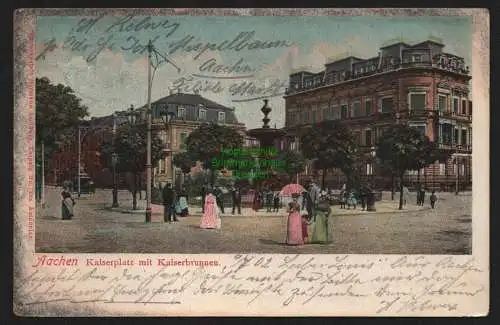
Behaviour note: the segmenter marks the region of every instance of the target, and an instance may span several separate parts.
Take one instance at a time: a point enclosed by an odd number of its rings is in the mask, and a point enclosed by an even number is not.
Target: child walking
[[[307,214],[303,214],[302,217],[302,235],[304,243],[306,243],[308,239],[308,216]]]
[[[433,209],[435,208],[435,204],[437,200],[437,197],[434,190],[433,190],[431,194],[430,199],[431,208]]]
[[[279,192],[278,194],[277,192],[274,196],[273,201],[273,212],[279,212],[280,202]]]

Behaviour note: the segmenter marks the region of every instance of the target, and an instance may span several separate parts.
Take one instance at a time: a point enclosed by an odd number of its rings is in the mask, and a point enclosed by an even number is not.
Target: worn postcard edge
[[[104,12],[114,15],[134,14],[147,15],[261,15],[385,15],[389,16],[404,15],[453,15],[470,16],[472,20],[473,50],[472,80],[474,109],[473,146],[473,226],[473,255],[480,267],[485,270],[483,282],[489,284],[489,237],[484,235],[489,233],[489,79],[489,12],[485,9],[327,9],[17,9],[14,15],[14,168],[14,246],[14,283],[27,274],[26,264],[32,262],[35,256],[34,247],[34,225],[29,226],[27,216],[34,212],[34,203],[28,201],[28,193],[35,190],[28,187],[28,177],[34,177],[34,159],[31,168],[26,163],[26,157],[34,152],[34,119],[35,73],[34,52],[27,49],[35,45],[36,15],[93,15]],[[21,305],[14,290],[14,312],[19,315],[36,315],[52,314],[47,310],[29,310]],[[465,315],[457,311],[456,316],[483,316],[489,313],[489,285],[486,298],[476,305],[477,312]],[[90,308],[86,310],[89,316],[98,316],[99,312]],[[27,227],[33,227],[32,239],[27,238]],[[374,255],[369,258],[378,258],[385,255]],[[248,315],[259,315],[256,311]]]

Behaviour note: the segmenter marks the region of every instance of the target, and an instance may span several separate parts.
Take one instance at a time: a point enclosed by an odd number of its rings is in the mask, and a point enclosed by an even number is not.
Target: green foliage
[[[191,170],[192,167],[196,166],[196,159],[193,159],[192,155],[188,152],[181,152],[176,154],[175,154],[173,158],[173,162],[175,166],[181,169],[184,174],[188,174]]]
[[[387,168],[393,170],[396,175],[401,176],[408,170],[417,170],[435,162],[439,157],[436,146],[429,139],[417,129],[401,124],[396,124],[386,131],[377,148],[376,155],[380,162]]]
[[[214,123],[205,123],[200,125],[197,129],[190,133],[186,140],[186,144],[187,150],[194,160],[200,161],[204,163],[204,168],[211,169],[211,159],[215,157],[219,157],[222,150],[226,148],[239,148],[243,145],[244,139],[242,135],[232,128]]]
[[[362,163],[363,154],[348,128],[344,125],[334,120],[328,120],[315,124],[310,127],[302,130],[300,139],[302,151],[306,158],[314,160],[314,165],[315,169],[323,169],[324,172],[329,168],[338,168],[344,173],[349,181],[350,187],[357,183],[357,181]]]
[[[431,142],[427,136],[422,133],[417,129],[404,124],[396,124],[386,131],[377,148],[376,155],[379,161],[385,168],[393,171],[400,179],[400,205],[399,209],[402,209],[403,203],[403,176],[407,170],[417,170],[435,162],[437,160],[446,159],[446,156],[442,156],[434,143]]]
[[[36,78],[36,138],[37,156],[39,160],[40,143],[43,141],[45,146],[44,150],[46,159],[50,158],[52,152],[58,149],[58,143],[67,140],[68,136],[74,141],[76,132],[81,119],[89,115],[87,107],[81,104],[81,99],[76,96],[72,88],[59,84],[53,85],[47,77],[41,78]]]
[[[100,146],[101,158],[103,166],[110,168],[112,167],[112,153],[115,152],[118,156],[117,172],[129,172],[135,174],[142,173],[145,169],[147,154],[147,129],[142,125],[134,125],[136,126],[125,125],[117,130],[116,139],[109,137],[104,139]],[[151,162],[154,166],[158,161],[164,157],[163,149],[164,145],[159,137],[153,135],[151,145],[152,151]]]
[[[211,170],[211,175],[210,184],[214,184],[216,175],[214,170],[212,170],[211,159],[220,157],[220,152],[226,148],[239,148],[243,145],[244,139],[242,135],[232,128],[214,123],[205,123],[200,125],[197,129],[190,133],[186,140],[186,146],[188,151],[193,159],[199,161],[203,162],[204,168]]]
[[[278,158],[285,162],[285,166],[284,171],[292,179],[296,174],[304,171],[306,166],[306,160],[300,152],[288,150],[280,153]],[[281,170],[277,172],[282,172]]]

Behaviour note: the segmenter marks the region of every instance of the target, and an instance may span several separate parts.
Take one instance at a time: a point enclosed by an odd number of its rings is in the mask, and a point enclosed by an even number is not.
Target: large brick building
[[[462,58],[445,52],[444,45],[439,42],[428,40],[414,45],[399,42],[380,48],[378,56],[366,59],[351,56],[325,64],[325,69],[318,73],[298,71],[290,75],[289,87],[284,97],[286,102],[286,120],[285,127],[290,135],[287,141],[288,146],[298,149],[298,140],[293,131],[299,126],[329,119],[340,120],[348,125],[359,142],[366,150],[374,151],[377,140],[389,125],[397,122],[420,128],[431,140],[437,142],[442,150],[452,151],[452,158],[445,164],[436,163],[420,171],[420,182],[425,184],[430,188],[451,189],[458,182],[462,188],[471,184],[472,103],[469,99],[469,69]],[[328,172],[327,180],[330,186],[338,186],[345,180],[338,170]],[[365,177],[377,178],[376,172],[371,164],[367,163]],[[415,182],[418,171],[409,171],[405,178],[411,183]]]

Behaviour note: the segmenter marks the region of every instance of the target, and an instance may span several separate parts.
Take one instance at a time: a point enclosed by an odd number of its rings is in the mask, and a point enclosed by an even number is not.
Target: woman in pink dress
[[[204,229],[221,229],[221,220],[219,214],[215,196],[210,192],[205,199],[204,212],[202,216],[201,221],[200,227]]]
[[[293,201],[289,203],[289,207],[288,212],[289,212],[287,226],[287,233],[286,244],[291,245],[302,245],[304,244],[302,228],[302,218],[300,214],[300,205],[298,201],[300,194],[292,194]]]

